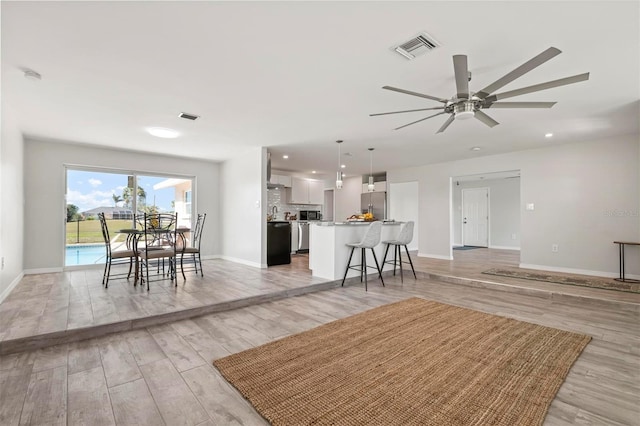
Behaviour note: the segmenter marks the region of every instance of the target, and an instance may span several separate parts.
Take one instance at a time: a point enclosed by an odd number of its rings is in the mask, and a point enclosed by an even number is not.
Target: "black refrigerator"
[[[361,194],[361,207],[362,213],[372,213],[374,218],[378,220],[383,220],[387,219],[386,192],[379,191],[381,192],[367,192]]]
[[[272,221],[267,223],[267,265],[269,266],[285,264],[291,264],[291,226],[290,222],[282,221]]]

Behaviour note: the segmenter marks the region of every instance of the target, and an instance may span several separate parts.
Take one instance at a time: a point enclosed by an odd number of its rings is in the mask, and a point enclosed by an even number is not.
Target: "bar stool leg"
[[[372,250],[373,257],[376,264],[377,269],[379,273],[379,276],[381,280],[383,287],[385,286],[383,278],[381,272],[380,266],[377,260],[377,258],[374,250],[372,247],[371,251]]]
[[[414,279],[418,279],[417,278],[415,271],[414,266],[411,259],[410,255],[408,251],[407,245],[405,245],[405,250],[411,266],[414,277]]]
[[[401,248],[399,245],[397,246],[398,252],[399,266],[401,278],[401,282],[403,285],[403,272],[402,259],[401,252]]]
[[[385,265],[386,264],[386,260],[390,245],[391,244],[387,244],[384,254],[382,265],[383,270]]]
[[[393,274],[395,277],[396,273],[397,257],[397,245],[394,245],[394,252],[393,269]]]
[[[355,247],[352,247],[351,251],[347,265],[341,285],[342,288],[344,285],[345,279],[346,279],[350,264],[354,251]]]
[[[365,287],[365,291],[368,291],[367,286],[368,288],[368,282],[367,273],[366,268],[367,270],[366,257],[366,249],[362,247],[362,256],[361,269],[361,273],[364,273]]]

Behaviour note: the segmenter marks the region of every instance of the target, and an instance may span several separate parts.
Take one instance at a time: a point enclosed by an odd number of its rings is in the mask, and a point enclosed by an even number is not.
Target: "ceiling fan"
[[[436,133],[441,133],[456,119],[466,119],[474,117],[489,127],[493,127],[500,124],[482,111],[491,108],[550,108],[557,102],[496,102],[499,100],[584,81],[589,80],[589,72],[581,74],[500,93],[493,94],[499,89],[546,62],[561,53],[559,49],[552,47],[544,51],[478,92],[472,92],[468,89],[472,74],[468,71],[467,55],[454,55],[453,60],[457,94],[450,99],[446,99],[389,86],[384,86],[383,89],[434,100],[445,105],[437,107],[371,114],[369,116],[375,116],[433,110],[443,110],[438,113],[404,125],[394,129],[398,130],[416,123],[444,114],[450,114],[449,117]]]

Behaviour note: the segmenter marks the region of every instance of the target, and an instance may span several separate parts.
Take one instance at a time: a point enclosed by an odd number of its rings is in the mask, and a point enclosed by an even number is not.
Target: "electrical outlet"
[[[1,265],[0,270],[4,270],[5,263],[5,259],[3,256],[1,259]]]
[[[516,234],[514,232],[511,236],[512,241],[513,240],[516,240],[517,238]]]
[[[559,251],[559,247],[558,244],[552,244],[552,246],[551,251],[553,252],[557,252]]]

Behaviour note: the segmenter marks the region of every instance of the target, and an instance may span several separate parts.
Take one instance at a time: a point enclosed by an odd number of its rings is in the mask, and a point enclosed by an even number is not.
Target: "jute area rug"
[[[548,408],[573,363],[590,340],[590,337],[412,297],[403,301],[383,306],[214,361],[223,376],[241,392],[268,421],[275,425],[465,425],[538,425],[543,423]]]
[[[543,271],[535,271],[517,268],[493,268],[483,272],[483,274],[501,276],[530,280],[540,281],[578,286],[611,290],[640,293],[640,284],[636,283],[622,282],[616,281],[612,279],[584,277]]]

